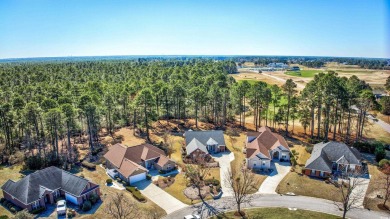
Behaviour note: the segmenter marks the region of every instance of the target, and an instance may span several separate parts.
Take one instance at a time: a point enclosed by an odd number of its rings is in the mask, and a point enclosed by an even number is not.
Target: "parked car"
[[[188,215],[183,218],[185,219],[200,219],[200,216],[195,214],[193,215]]]
[[[65,215],[66,213],[66,201],[64,200],[59,200],[57,203],[57,214],[60,215]]]

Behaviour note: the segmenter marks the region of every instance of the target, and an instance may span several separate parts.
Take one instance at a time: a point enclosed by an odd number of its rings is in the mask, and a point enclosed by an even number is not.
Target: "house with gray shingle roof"
[[[35,172],[18,181],[8,180],[1,188],[3,191],[3,195],[5,199],[22,208],[30,211],[37,208],[46,207],[47,204],[54,204],[57,197],[65,197],[66,200],[77,205],[83,205],[84,200],[88,200],[89,196],[93,194],[100,196],[100,192],[99,185],[91,182],[84,178],[79,177],[53,166]]]
[[[204,156],[208,154],[213,153],[212,154],[225,151],[226,150],[226,146],[223,131],[219,130],[203,131],[194,131],[190,130],[185,132],[184,136],[186,141],[186,154],[192,158],[196,158],[200,156]]]
[[[356,148],[348,147],[345,143],[331,141],[326,143],[322,142],[315,145],[314,146],[311,156],[307,161],[305,166],[304,173],[306,175],[320,177],[326,177],[337,171],[341,172],[358,171],[362,169],[361,156],[359,152]]]

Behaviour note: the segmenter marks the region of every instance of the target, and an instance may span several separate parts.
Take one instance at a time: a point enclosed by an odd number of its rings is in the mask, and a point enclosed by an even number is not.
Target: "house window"
[[[265,166],[265,161],[264,162],[263,160],[262,165]]]
[[[169,163],[167,166],[167,169],[170,169],[171,167]]]
[[[37,209],[39,206],[39,201],[35,201],[34,203],[33,201],[32,208],[33,209]]]

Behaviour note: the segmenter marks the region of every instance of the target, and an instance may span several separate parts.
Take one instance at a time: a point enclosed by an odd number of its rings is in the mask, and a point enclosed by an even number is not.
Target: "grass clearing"
[[[298,195],[308,196],[313,197],[326,199],[334,201],[338,201],[339,194],[338,190],[334,185],[325,183],[325,181],[317,178],[312,178],[302,174],[300,174],[301,170],[300,168],[296,168],[296,172],[292,172],[288,173],[284,179],[280,183],[277,188],[277,192],[280,194],[284,194],[288,192],[292,192]]]
[[[309,78],[314,77],[314,75],[320,72],[323,72],[320,70],[302,70],[298,71],[286,71],[285,74],[292,76],[302,77],[306,77]]]
[[[0,185],[3,185],[9,179],[16,181],[17,181],[24,177],[24,175],[20,173],[21,167],[23,166],[19,165],[15,165],[8,167],[4,166],[0,166],[0,177]],[[0,215],[5,215],[12,219],[13,215],[13,214],[2,206],[0,206]],[[0,189],[0,198],[3,197],[3,193]]]
[[[295,145],[291,148],[290,149],[291,151],[294,150],[298,153],[298,157],[297,162],[298,165],[305,165],[307,160],[310,158],[310,152],[309,154],[306,150],[306,147],[301,145]]]
[[[377,195],[379,195],[383,197],[385,195],[385,191],[381,189],[380,190],[381,184],[380,185],[381,177],[385,175],[374,165],[368,165],[370,175],[371,179],[369,184],[368,187],[364,201],[365,205],[365,208],[370,208],[368,209],[380,211],[379,207],[378,209],[378,204],[383,204],[383,199],[377,197]],[[390,202],[385,205],[390,206]]]
[[[250,209],[243,209],[246,214],[247,218],[266,219],[303,219],[312,218],[331,219],[335,219],[342,218],[337,216],[323,213],[299,209],[295,211],[292,211],[286,208],[254,208]],[[234,212],[228,212],[223,215],[223,216],[217,218],[228,218],[230,219],[241,218],[234,215]],[[217,217],[212,217],[215,218]]]

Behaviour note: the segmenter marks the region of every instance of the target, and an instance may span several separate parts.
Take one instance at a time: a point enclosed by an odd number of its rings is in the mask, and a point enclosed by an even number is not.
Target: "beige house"
[[[176,163],[170,159],[166,156],[164,151],[152,145],[148,144],[143,144],[135,146],[130,147],[120,144],[116,144],[111,146],[108,152],[104,156],[106,160],[106,166],[108,174],[113,177],[117,175],[123,180],[127,181],[131,184],[146,179],[146,176],[150,170],[156,169],[157,170],[170,171],[176,167]]]
[[[248,168],[255,169],[267,169],[271,167],[271,160],[286,161],[290,161],[290,150],[288,145],[284,138],[280,135],[272,132],[268,127],[262,127],[256,132],[248,132],[246,142],[246,163]]]

